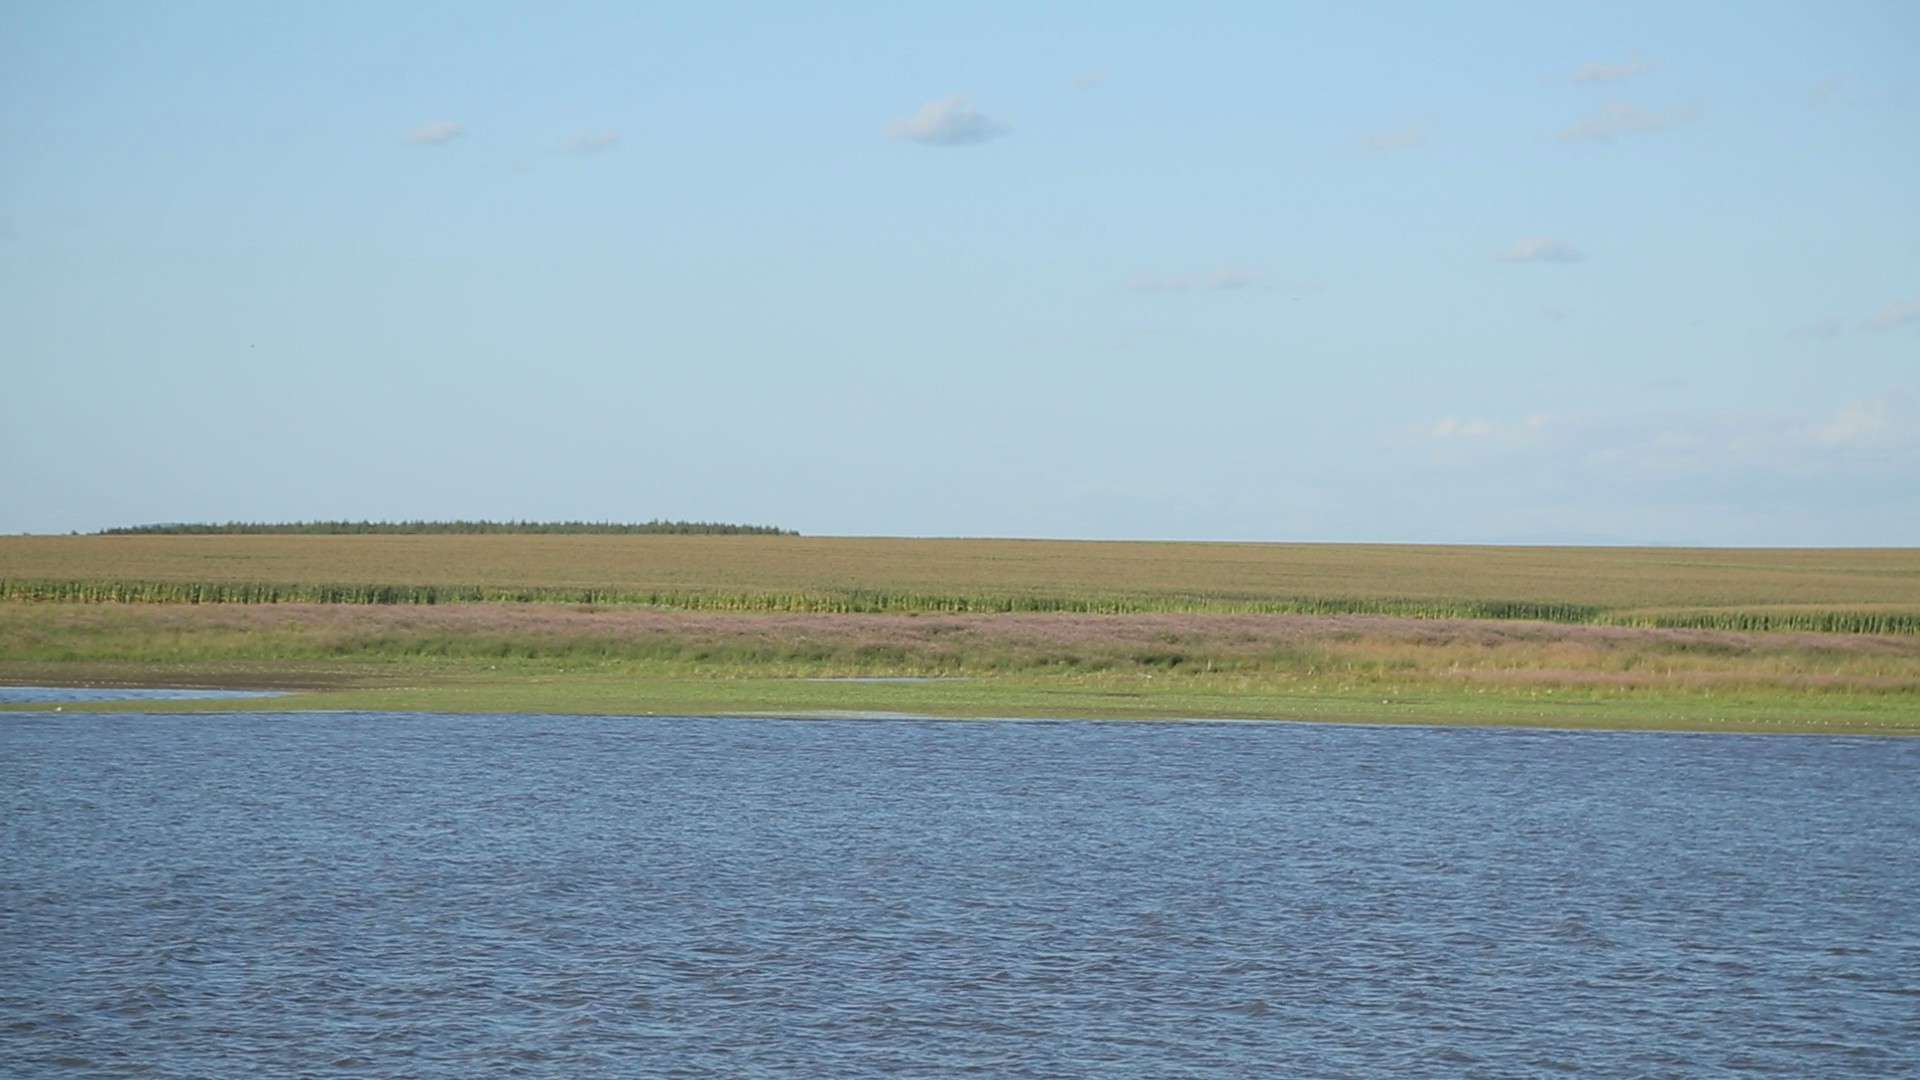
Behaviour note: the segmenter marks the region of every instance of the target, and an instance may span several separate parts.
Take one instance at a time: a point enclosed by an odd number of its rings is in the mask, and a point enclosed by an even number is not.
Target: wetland
[[[1355,545],[1160,544],[723,536],[469,535],[0,537],[0,682],[61,685],[202,686],[293,691],[295,707],[597,713],[875,711],[947,716],[1210,717],[1899,734],[1920,731],[1920,593],[1920,554],[1910,549],[1771,550],[1426,548]]]

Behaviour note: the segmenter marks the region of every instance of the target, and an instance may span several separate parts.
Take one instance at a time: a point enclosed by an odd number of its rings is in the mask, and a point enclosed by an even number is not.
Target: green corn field
[[[1510,620],[1748,632],[1920,634],[1920,551],[1909,549],[1724,549],[1538,548],[827,538],[784,535],[651,533],[380,532],[0,537],[0,603],[439,605],[483,603],[592,605],[718,612],[861,614],[1222,614],[1382,615],[1431,619]]]

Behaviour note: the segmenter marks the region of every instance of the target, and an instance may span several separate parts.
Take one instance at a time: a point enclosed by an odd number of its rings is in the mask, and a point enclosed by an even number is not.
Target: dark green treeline
[[[285,523],[165,523],[103,529],[98,535],[402,535],[513,534],[649,535],[799,535],[794,531],[769,526],[662,520],[639,523],[585,522],[497,522],[483,521],[421,521],[387,522],[320,521]]]

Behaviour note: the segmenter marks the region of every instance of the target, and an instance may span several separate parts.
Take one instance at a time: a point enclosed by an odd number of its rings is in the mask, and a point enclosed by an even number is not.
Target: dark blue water
[[[1920,741],[1244,724],[1037,723],[297,714],[194,716],[0,714],[4,823],[0,867],[0,1072],[29,1076],[408,1076],[919,1077],[1920,1075]]]
[[[282,696],[282,692],[208,689],[158,688],[0,686],[0,703],[63,703],[132,700],[171,700],[269,697]]]

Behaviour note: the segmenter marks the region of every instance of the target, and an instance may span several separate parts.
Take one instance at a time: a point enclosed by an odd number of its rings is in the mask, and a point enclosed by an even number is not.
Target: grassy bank
[[[281,688],[299,691],[284,707],[624,713],[889,712],[957,716],[1225,717],[1576,726],[1920,733],[1920,637],[1905,635],[1767,634],[1369,616],[1067,615],[755,615],[513,604],[452,606],[0,604],[0,681]],[[920,682],[848,681],[916,677]]]
[[[374,533],[347,535],[160,535],[0,538],[0,681],[277,687],[303,691],[289,707],[616,712],[872,711],[956,715],[1249,717],[1760,730],[1920,732],[1920,550],[1750,550],[1131,543],[656,535]],[[849,678],[914,678],[919,682],[847,682]]]
[[[911,683],[820,681],[795,677],[694,677],[606,665],[576,670],[516,664],[480,669],[467,664],[373,665],[338,664],[264,671],[248,667],[176,669],[125,665],[91,665],[92,683],[173,684],[196,682],[256,687],[290,682],[325,686],[270,700],[88,703],[88,711],[180,712],[290,710],[571,713],[630,715],[903,715],[966,718],[1228,719],[1813,734],[1920,735],[1914,704],[1881,694],[1779,694],[1697,691],[1616,692],[1434,688],[1377,698],[1378,688],[1307,692],[1293,686],[1244,677],[1130,679],[1116,674],[1064,676],[995,676]],[[0,678],[25,683],[47,682],[32,665],[0,664]],[[0,706],[0,711],[22,711],[46,706]]]

